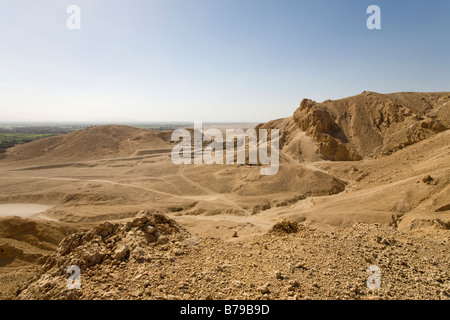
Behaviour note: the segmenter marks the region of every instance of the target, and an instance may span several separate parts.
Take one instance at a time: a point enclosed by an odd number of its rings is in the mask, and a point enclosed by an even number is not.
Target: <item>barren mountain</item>
[[[358,160],[367,157],[389,154],[405,147],[423,140],[450,128],[450,93],[404,93],[382,94],[371,92],[365,92],[359,95],[339,100],[329,100],[319,103],[308,99],[304,99],[292,117],[276,120],[260,125],[261,128],[277,128],[281,131],[283,151],[287,156],[297,160],[311,160],[311,144],[305,134],[314,140],[315,149],[322,159],[339,161]]]

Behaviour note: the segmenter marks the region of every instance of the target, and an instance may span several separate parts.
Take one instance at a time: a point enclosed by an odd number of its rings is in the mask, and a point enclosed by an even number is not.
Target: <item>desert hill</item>
[[[300,218],[331,226],[348,227],[357,222],[391,224],[394,218],[398,228],[405,231],[421,230],[428,229],[434,234],[437,229],[450,230],[450,170],[449,166],[450,146],[450,129],[430,138],[404,148],[394,153],[376,158],[359,161],[319,161],[310,165],[325,171],[339,179],[350,182],[345,192],[325,197],[312,197],[299,201],[283,209],[283,215],[295,218]]]
[[[106,126],[91,127],[80,131],[59,136],[45,138],[15,147],[8,150],[5,156],[7,160],[17,161],[38,158],[44,159],[48,162],[55,162],[61,160],[85,160],[120,157],[145,154],[160,149],[168,151],[173,147],[170,142],[170,131],[157,131],[147,130],[121,125],[104,125]]]
[[[127,206],[133,207],[144,202],[154,208],[193,215],[203,214],[210,215],[225,213],[236,215],[251,215],[267,208],[284,206],[309,196],[329,195],[344,191],[346,183],[326,173],[307,168],[297,163],[284,163],[277,174],[272,176],[261,176],[259,167],[246,165],[194,165],[182,166],[174,165],[169,156],[174,144],[170,142],[171,132],[144,130],[126,126],[109,125],[93,127],[74,133],[39,140],[10,149],[0,163],[5,168],[2,192],[0,192],[0,203],[48,203],[59,206],[51,211],[55,212],[57,220],[69,222],[93,221],[101,214],[118,218],[127,217],[131,209],[123,209]],[[9,171],[11,164],[15,169]]]
[[[315,156],[311,149],[316,150],[323,159],[340,161],[359,160],[363,158],[389,154],[405,147],[423,140],[450,128],[450,93],[418,93],[410,92],[386,94],[371,92],[364,92],[359,95],[338,100],[327,100],[321,103],[306,99],[301,102],[300,106],[291,117],[276,120],[260,125],[259,128],[277,128],[281,130],[283,153],[294,160],[306,161]],[[313,147],[308,137],[314,142]]]

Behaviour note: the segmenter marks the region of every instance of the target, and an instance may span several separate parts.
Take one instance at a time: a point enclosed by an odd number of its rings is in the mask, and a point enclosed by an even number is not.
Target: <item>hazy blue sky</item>
[[[402,91],[450,91],[450,0],[396,1],[334,0],[326,1],[232,0],[0,0],[0,121],[140,121],[245,121],[260,122],[291,115],[304,97],[320,101],[354,95],[366,90],[384,93]],[[367,7],[373,4],[381,7],[381,30],[370,30],[366,27]],[[69,30],[66,26],[68,5],[78,5],[81,9],[81,30]]]

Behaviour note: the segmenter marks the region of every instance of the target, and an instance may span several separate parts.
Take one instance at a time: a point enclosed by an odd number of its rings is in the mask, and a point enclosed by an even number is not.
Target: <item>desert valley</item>
[[[407,92],[386,94],[367,91],[352,97],[320,102],[304,99],[292,116],[249,126],[258,129],[278,129],[280,133],[279,171],[273,175],[260,175],[260,165],[240,164],[173,164],[170,153],[177,142],[171,141],[172,131],[150,130],[120,125],[95,126],[63,135],[48,137],[10,148],[0,155],[0,299],[398,299],[450,299],[450,92],[427,93]],[[78,265],[81,271],[81,288],[70,290],[67,286],[67,267]],[[377,266],[381,285],[376,289],[368,287],[368,266]]]

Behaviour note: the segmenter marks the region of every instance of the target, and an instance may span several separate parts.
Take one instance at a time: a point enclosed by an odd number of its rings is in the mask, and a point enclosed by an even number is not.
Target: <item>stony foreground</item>
[[[358,224],[350,228],[332,232],[323,232],[286,220],[275,225],[267,234],[242,241],[225,241],[214,238],[196,238],[174,221],[159,213],[142,211],[133,220],[125,224],[104,223],[88,232],[73,234],[62,241],[54,255],[47,260],[40,274],[28,284],[18,291],[16,299],[446,299],[450,299],[450,237],[448,230],[442,229],[437,240],[414,237],[387,226]],[[78,265],[81,269],[81,289],[67,290],[67,269],[69,265]],[[370,265],[376,265],[380,271],[381,288],[369,290],[367,281],[371,275],[366,272]]]

